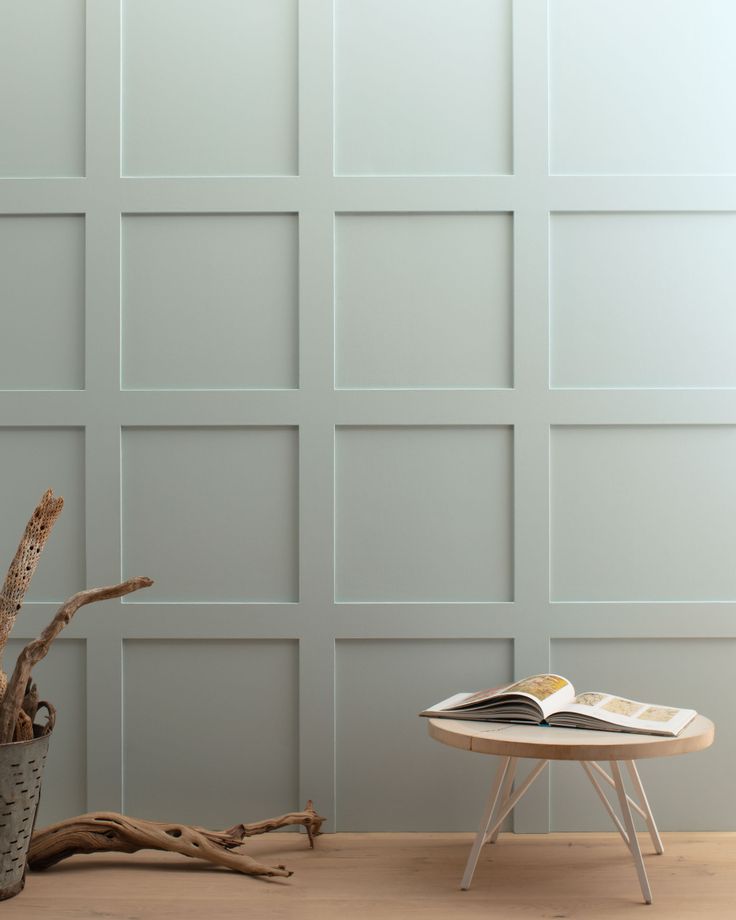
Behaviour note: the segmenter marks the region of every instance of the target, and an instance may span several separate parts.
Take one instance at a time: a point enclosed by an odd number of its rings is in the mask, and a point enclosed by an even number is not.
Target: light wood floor
[[[450,920],[545,918],[589,920],[659,916],[671,920],[690,918],[736,919],[736,834],[664,834],[665,854],[645,856],[655,904],[643,905],[633,864],[617,834],[502,835],[498,844],[485,848],[470,892],[457,889],[472,836],[465,834],[342,834],[319,837],[314,851],[310,851],[302,834],[277,834],[248,841],[247,850],[272,864],[284,863],[296,873],[288,880],[267,881],[241,876],[179,857],[155,853],[75,857],[44,873],[30,873],[24,893],[0,905],[2,920],[229,920],[249,918],[256,920]],[[639,836],[647,855],[652,851],[647,837]]]

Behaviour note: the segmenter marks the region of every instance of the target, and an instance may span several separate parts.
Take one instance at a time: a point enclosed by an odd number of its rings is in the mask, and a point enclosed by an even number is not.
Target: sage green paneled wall
[[[730,112],[736,67],[729,43],[736,11],[724,0],[0,0],[0,508],[0,558],[9,562],[26,517],[46,486],[64,494],[68,505],[44,554],[8,658],[47,621],[56,603],[80,587],[145,573],[157,579],[151,591],[82,611],[37,674],[44,693],[60,707],[40,820],[100,807],[215,825],[292,809],[309,797],[339,830],[471,829],[493,764],[432,743],[415,712],[449,693],[554,668],[581,684],[699,708],[718,722],[718,744],[707,753],[645,768],[660,822],[665,828],[735,828],[727,775],[734,743],[730,696],[736,596],[736,406],[733,311],[736,147]],[[520,830],[591,827],[586,786],[561,767],[523,802],[514,824]]]

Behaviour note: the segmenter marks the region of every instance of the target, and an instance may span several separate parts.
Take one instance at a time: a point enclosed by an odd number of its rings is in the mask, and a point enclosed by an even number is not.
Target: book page
[[[481,705],[489,700],[502,695],[508,690],[508,685],[505,684],[479,691],[467,692],[455,695],[459,698],[453,703],[449,702],[455,698],[453,697],[441,704],[437,704],[442,708],[456,708],[469,706]]]
[[[525,678],[512,684],[469,693],[458,694],[430,708],[434,710],[442,710],[459,709],[468,710],[476,708],[481,709],[485,703],[493,699],[506,697],[512,694],[530,699],[541,709],[544,717],[569,703],[574,698],[574,688],[566,678],[553,674],[542,674]]]
[[[523,679],[509,686],[504,690],[504,694],[518,694],[532,698],[540,707],[545,719],[552,713],[568,706],[574,698],[575,694],[573,685],[564,677],[554,674],[541,674]]]
[[[457,713],[457,718],[470,718],[503,720],[503,714],[508,713],[509,720],[539,721],[547,718],[549,714],[567,707],[574,697],[574,688],[566,678],[552,674],[543,674],[529,677],[511,684],[479,691],[458,693],[424,710],[420,715],[432,715],[436,713]]]
[[[571,703],[564,707],[564,712],[594,718],[637,731],[666,732],[676,734],[697,714],[694,710],[635,701],[608,693],[595,691],[587,691],[576,695]]]
[[[475,695],[471,692],[460,692],[450,697],[431,706],[421,712],[420,715],[430,714],[434,712],[442,712],[453,709],[461,706],[465,700]]]

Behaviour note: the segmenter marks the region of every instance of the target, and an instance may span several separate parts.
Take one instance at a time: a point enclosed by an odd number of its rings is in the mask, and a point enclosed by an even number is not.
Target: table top
[[[699,714],[676,738],[652,735],[534,725],[442,719],[428,719],[428,729],[431,737],[449,746],[480,753],[525,758],[582,761],[629,760],[676,755],[705,749],[713,743],[715,730],[713,722]]]

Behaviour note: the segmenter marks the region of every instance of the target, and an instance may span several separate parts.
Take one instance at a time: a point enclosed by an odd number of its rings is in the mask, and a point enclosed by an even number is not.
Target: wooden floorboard
[[[668,920],[699,918],[736,919],[736,833],[664,834],[665,854],[654,856],[647,836],[640,836],[654,897],[652,907],[642,903],[634,867],[619,836],[607,834],[502,835],[497,845],[484,848],[472,888],[464,893],[457,888],[472,837],[467,834],[338,834],[319,837],[313,852],[302,835],[285,833],[248,841],[247,851],[272,864],[284,863],[296,873],[290,879],[273,881],[250,878],[174,856],[155,853],[75,857],[43,873],[30,873],[24,893],[0,905],[2,920],[239,920],[246,918],[257,920],[446,920],[484,918],[537,918],[589,920],[659,916]]]

